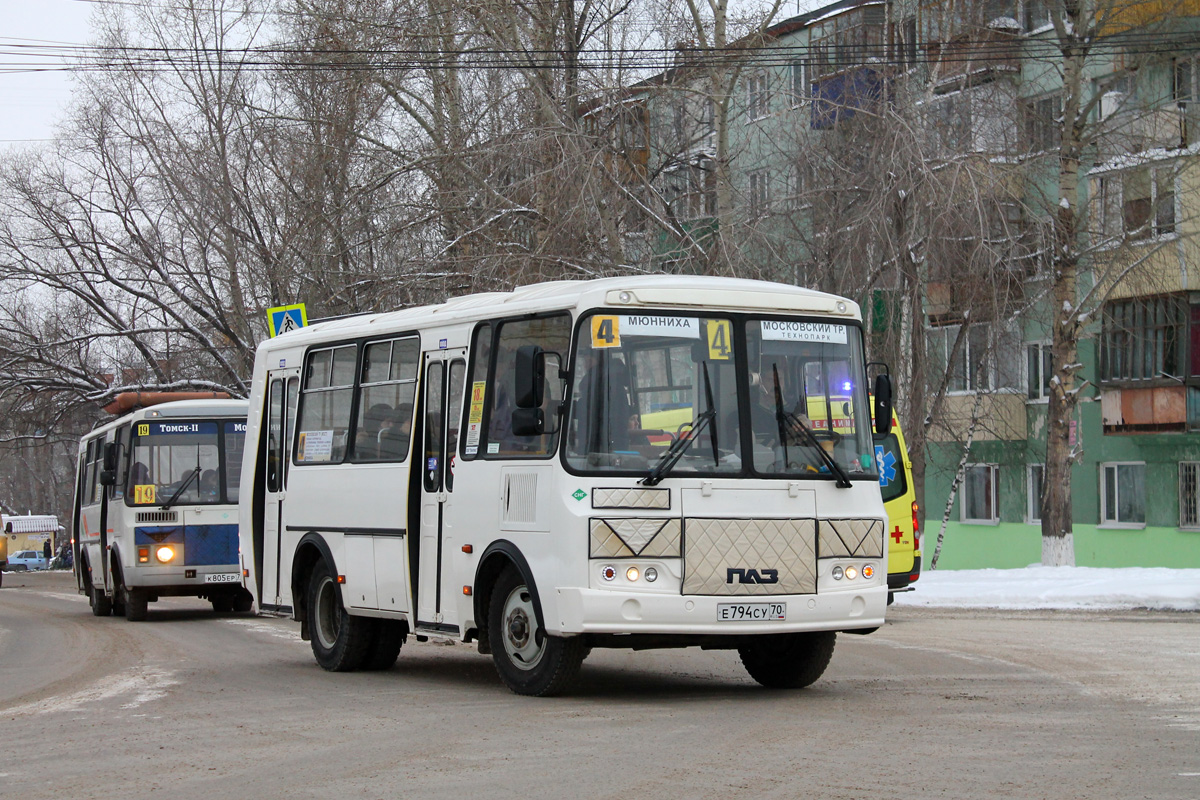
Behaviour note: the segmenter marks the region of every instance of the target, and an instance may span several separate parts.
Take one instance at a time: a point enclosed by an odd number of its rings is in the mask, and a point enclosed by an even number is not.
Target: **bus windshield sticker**
[[[136,504],[155,504],[156,488],[155,484],[142,485],[134,485],[133,502]]]
[[[699,320],[693,317],[682,317],[658,315],[622,315],[619,319],[619,330],[622,335],[633,336],[669,336],[679,338],[700,339]]]
[[[217,433],[217,423],[213,422],[208,423],[176,422],[169,423],[161,422],[162,423],[138,424],[138,436],[177,435],[213,435]]]
[[[797,321],[761,320],[761,334],[763,340],[829,343],[834,344],[846,344],[848,340],[846,326],[838,324]]]
[[[595,315],[591,319],[592,346],[594,349],[620,347],[620,339],[621,327],[618,316]]]
[[[731,336],[731,322],[727,320],[720,320],[708,319],[706,323],[708,353],[710,360],[728,360],[732,355]]]
[[[333,430],[315,430],[300,433],[297,457],[297,461],[312,462],[330,461],[332,457],[333,435]]]
[[[478,381],[472,383],[471,397],[467,432],[464,451],[466,455],[473,455],[477,454],[480,439],[486,392],[486,381]]]

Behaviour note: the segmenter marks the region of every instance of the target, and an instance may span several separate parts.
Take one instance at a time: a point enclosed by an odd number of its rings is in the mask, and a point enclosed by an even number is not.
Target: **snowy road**
[[[502,687],[489,661],[469,647],[408,643],[391,672],[332,675],[319,670],[290,620],[214,614],[204,602],[186,599],[159,602],[145,624],[94,618],[65,575],[7,576],[0,592],[0,798],[288,798],[500,797],[861,798],[869,796],[971,798],[1200,798],[1200,613],[987,611],[895,606],[888,626],[868,637],[842,636],[826,676],[805,692],[764,691],[746,676],[733,653],[693,651],[595,651],[586,662],[577,692],[551,701],[516,697]]]

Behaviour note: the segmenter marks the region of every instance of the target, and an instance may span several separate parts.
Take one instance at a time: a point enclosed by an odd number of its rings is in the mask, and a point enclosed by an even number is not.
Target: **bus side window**
[[[469,398],[466,425],[466,435],[463,439],[463,460],[473,460],[479,453],[483,432],[489,421],[486,412],[491,396],[487,388],[492,346],[493,328],[490,323],[482,323],[475,329],[472,339],[467,381]]]
[[[512,413],[516,406],[514,402],[516,353],[521,346],[536,345],[565,359],[569,344],[571,319],[566,313],[546,317],[502,322],[499,328],[492,379],[488,387],[490,401],[485,456],[510,457],[543,457],[554,453],[560,422],[555,412],[562,398],[563,386],[553,366],[548,371],[542,407],[547,429],[554,432],[532,436],[522,436],[512,433]],[[561,364],[561,359],[549,359],[550,364]]]
[[[118,500],[123,499],[125,492],[125,478],[129,460],[129,453],[131,428],[128,424],[116,430],[114,440],[118,446],[118,461],[115,473],[115,480],[109,489],[111,499]]]
[[[87,441],[86,447],[81,457],[80,469],[81,473],[79,494],[81,507],[92,504],[92,492],[95,464],[93,455],[97,447],[97,439]]]
[[[99,482],[99,474],[102,468],[103,439],[97,438],[90,443],[89,449],[90,455],[88,477],[88,492],[89,504],[98,503],[101,499],[102,488]]]
[[[295,458],[298,463],[340,463],[344,457],[350,433],[350,421],[354,389],[355,366],[357,361],[357,345],[345,345],[311,352],[308,357],[301,402],[299,435]]]

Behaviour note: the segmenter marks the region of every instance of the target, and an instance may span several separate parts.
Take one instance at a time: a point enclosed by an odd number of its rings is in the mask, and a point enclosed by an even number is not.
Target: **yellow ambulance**
[[[893,602],[895,592],[912,590],[920,575],[921,567],[919,508],[912,479],[912,466],[898,420],[893,416],[892,430],[887,436],[875,439],[874,446],[882,496],[889,519],[888,570],[889,604]]]

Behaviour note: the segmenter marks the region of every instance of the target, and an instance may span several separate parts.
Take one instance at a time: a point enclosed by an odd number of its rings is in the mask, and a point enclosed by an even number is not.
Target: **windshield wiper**
[[[694,441],[712,422],[715,417],[715,409],[706,361],[702,363],[707,409],[695,418],[686,434],[682,433],[671,444],[645,478],[638,482],[647,486],[657,485],[675,465]],[[715,427],[711,435],[714,463],[719,463]]]
[[[852,484],[847,473],[825,449],[812,431],[799,415],[784,410],[780,383],[777,366],[772,365],[774,382],[774,392],[777,422],[779,430],[780,442],[784,451],[784,463],[787,464],[787,433],[792,429],[797,429],[803,433],[823,463],[837,479],[836,484],[839,488],[851,488]]]
[[[161,506],[161,510],[169,510],[174,503],[179,499],[182,494],[194,479],[198,477],[201,471],[198,465],[188,476],[167,502]]]

